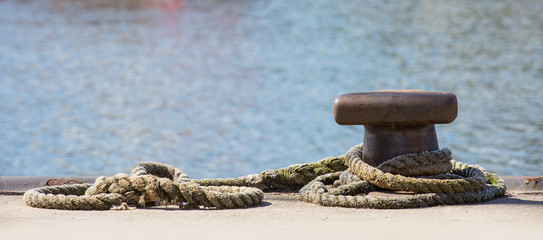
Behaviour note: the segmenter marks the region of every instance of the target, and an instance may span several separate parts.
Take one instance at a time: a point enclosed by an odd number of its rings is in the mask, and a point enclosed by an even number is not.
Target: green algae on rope
[[[205,186],[212,185],[250,186],[259,188],[263,190],[270,191],[298,190],[305,185],[320,175],[346,170],[347,167],[344,163],[344,156],[337,157],[328,157],[316,162],[292,165],[284,168],[266,170],[259,174],[254,174],[237,178],[217,179],[208,179],[195,180],[193,181]]]

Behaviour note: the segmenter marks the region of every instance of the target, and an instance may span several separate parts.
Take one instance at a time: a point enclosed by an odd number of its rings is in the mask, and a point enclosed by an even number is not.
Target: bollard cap
[[[421,125],[447,123],[453,122],[457,115],[457,100],[454,94],[446,92],[433,92],[415,89],[409,89],[407,90],[388,90],[369,92],[344,94],[339,96],[335,101],[334,106],[334,116],[337,123],[343,125]]]

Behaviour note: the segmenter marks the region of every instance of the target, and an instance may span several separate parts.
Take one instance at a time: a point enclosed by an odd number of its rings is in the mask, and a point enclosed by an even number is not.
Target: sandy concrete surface
[[[260,206],[246,209],[224,210],[183,210],[173,207],[158,207],[121,211],[75,211],[38,209],[25,206],[20,195],[0,195],[0,239],[110,239],[115,236],[121,239],[306,239],[472,239],[477,236],[486,239],[539,239],[543,234],[543,192],[508,192],[506,197],[480,204],[445,206],[417,209],[387,210],[357,209],[323,207],[299,201],[296,194],[278,193],[266,193],[264,203]]]

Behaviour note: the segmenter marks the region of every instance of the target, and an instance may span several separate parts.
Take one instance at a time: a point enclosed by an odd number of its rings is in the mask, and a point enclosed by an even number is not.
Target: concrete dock
[[[263,204],[257,207],[229,210],[182,210],[173,206],[169,207],[157,207],[120,211],[76,211],[39,209],[25,206],[21,195],[7,194],[0,194],[0,239],[111,239],[116,236],[125,239],[315,239],[473,239],[479,237],[486,239],[539,239],[543,234],[543,191],[525,186],[528,180],[524,179],[524,183],[516,182],[525,188],[516,188],[511,185],[505,197],[499,198],[485,203],[465,205],[444,206],[416,209],[386,210],[335,208],[318,206],[300,201],[297,193],[266,193]]]

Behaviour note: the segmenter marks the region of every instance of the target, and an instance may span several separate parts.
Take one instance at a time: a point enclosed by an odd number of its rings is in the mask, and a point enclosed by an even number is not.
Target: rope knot
[[[113,177],[98,177],[93,184],[66,185],[54,188],[48,187],[32,189],[26,192],[24,198],[27,204],[35,207],[80,210],[103,209],[127,209],[128,205],[141,207],[146,206],[174,204],[184,208],[239,208],[259,205],[264,197],[263,193],[260,189],[248,187],[226,186],[217,187],[209,186],[202,186],[195,182],[189,181],[181,170],[159,163],[146,162],[135,165],[132,171],[133,175],[118,174]],[[50,204],[54,201],[58,204]],[[66,193],[71,194],[65,197]]]

